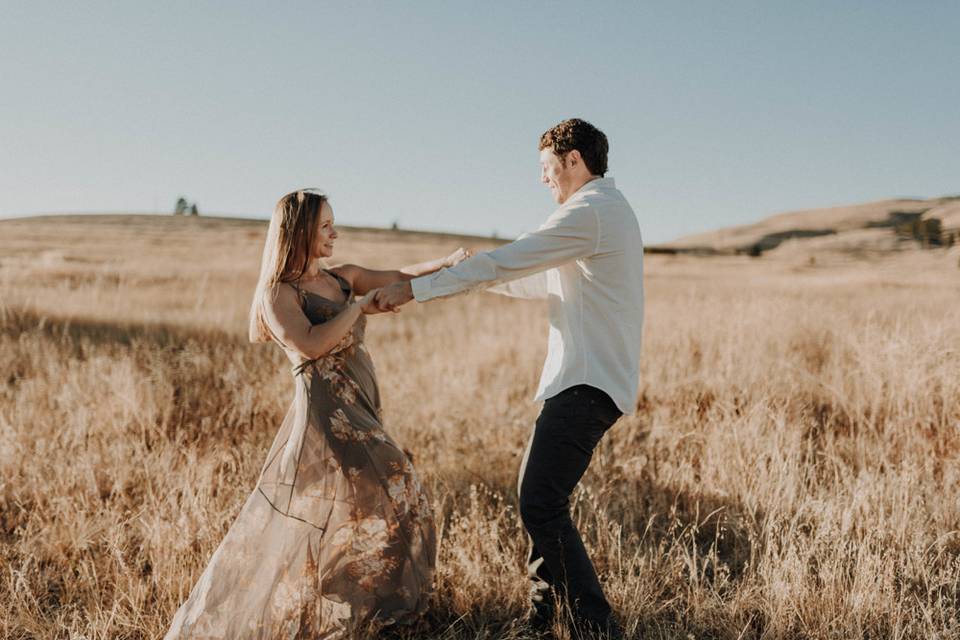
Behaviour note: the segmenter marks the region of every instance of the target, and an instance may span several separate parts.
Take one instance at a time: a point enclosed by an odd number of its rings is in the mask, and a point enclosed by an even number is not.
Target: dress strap
[[[300,279],[299,276],[296,280],[288,282],[295,291],[296,292],[301,305],[303,305],[305,296],[304,291],[300,285]]]

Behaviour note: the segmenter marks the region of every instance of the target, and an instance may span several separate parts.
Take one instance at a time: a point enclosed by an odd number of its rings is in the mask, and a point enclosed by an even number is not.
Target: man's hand
[[[378,292],[376,296],[376,303],[381,311],[398,311],[399,307],[413,299],[412,287],[409,281],[395,283],[382,288]]]

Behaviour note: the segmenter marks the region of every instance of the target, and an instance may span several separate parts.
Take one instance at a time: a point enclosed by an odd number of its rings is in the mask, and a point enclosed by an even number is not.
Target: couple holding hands
[[[378,383],[364,342],[365,314],[399,310],[399,306],[481,289],[510,296],[548,300],[550,322],[548,350],[536,399],[545,401],[523,456],[519,477],[519,512],[530,539],[531,627],[547,631],[556,623],[568,624],[575,637],[623,637],[569,512],[569,498],[604,433],[623,415],[635,411],[643,312],[642,243],[638,220],[607,172],[607,136],[584,120],[570,119],[546,131],[540,138],[541,179],[559,206],[540,228],[496,249],[473,255],[461,248],[446,258],[386,272],[353,265],[325,268],[337,237],[331,205],[321,192],[304,189],[281,197],[271,218],[250,315],[250,341],[278,343],[293,364],[295,397],[269,452],[255,488],[175,617],[165,638],[344,638],[359,627],[411,622],[424,612],[431,594],[436,557],[436,529],[430,500],[404,450],[383,429]]]

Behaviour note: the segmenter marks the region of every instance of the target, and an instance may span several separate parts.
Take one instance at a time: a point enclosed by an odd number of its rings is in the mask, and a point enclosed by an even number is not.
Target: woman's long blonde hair
[[[263,306],[267,295],[275,295],[277,285],[283,282],[290,282],[299,279],[307,268],[316,231],[317,223],[323,203],[327,201],[327,195],[316,189],[302,189],[283,196],[277,203],[270,221],[262,255],[260,274],[250,308],[248,337],[251,342],[265,342],[270,340],[272,335],[263,316]]]

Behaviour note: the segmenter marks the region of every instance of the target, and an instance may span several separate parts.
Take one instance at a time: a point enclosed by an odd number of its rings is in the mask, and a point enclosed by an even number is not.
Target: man
[[[533,626],[544,628],[551,624],[557,604],[554,593],[570,606],[576,631],[604,632],[615,638],[622,635],[569,512],[569,496],[587,468],[597,442],[622,414],[634,413],[638,383],[643,309],[642,241],[637,218],[611,178],[606,178],[608,144],[605,134],[583,120],[569,119],[544,132],[540,141],[541,179],[560,206],[539,229],[497,249],[471,257],[457,266],[382,289],[376,300],[383,310],[394,309],[414,298],[420,302],[481,288],[507,295],[548,299],[550,322],[548,351],[536,399],[545,401],[521,463],[519,485],[520,515],[533,543],[527,569],[533,584]]]

